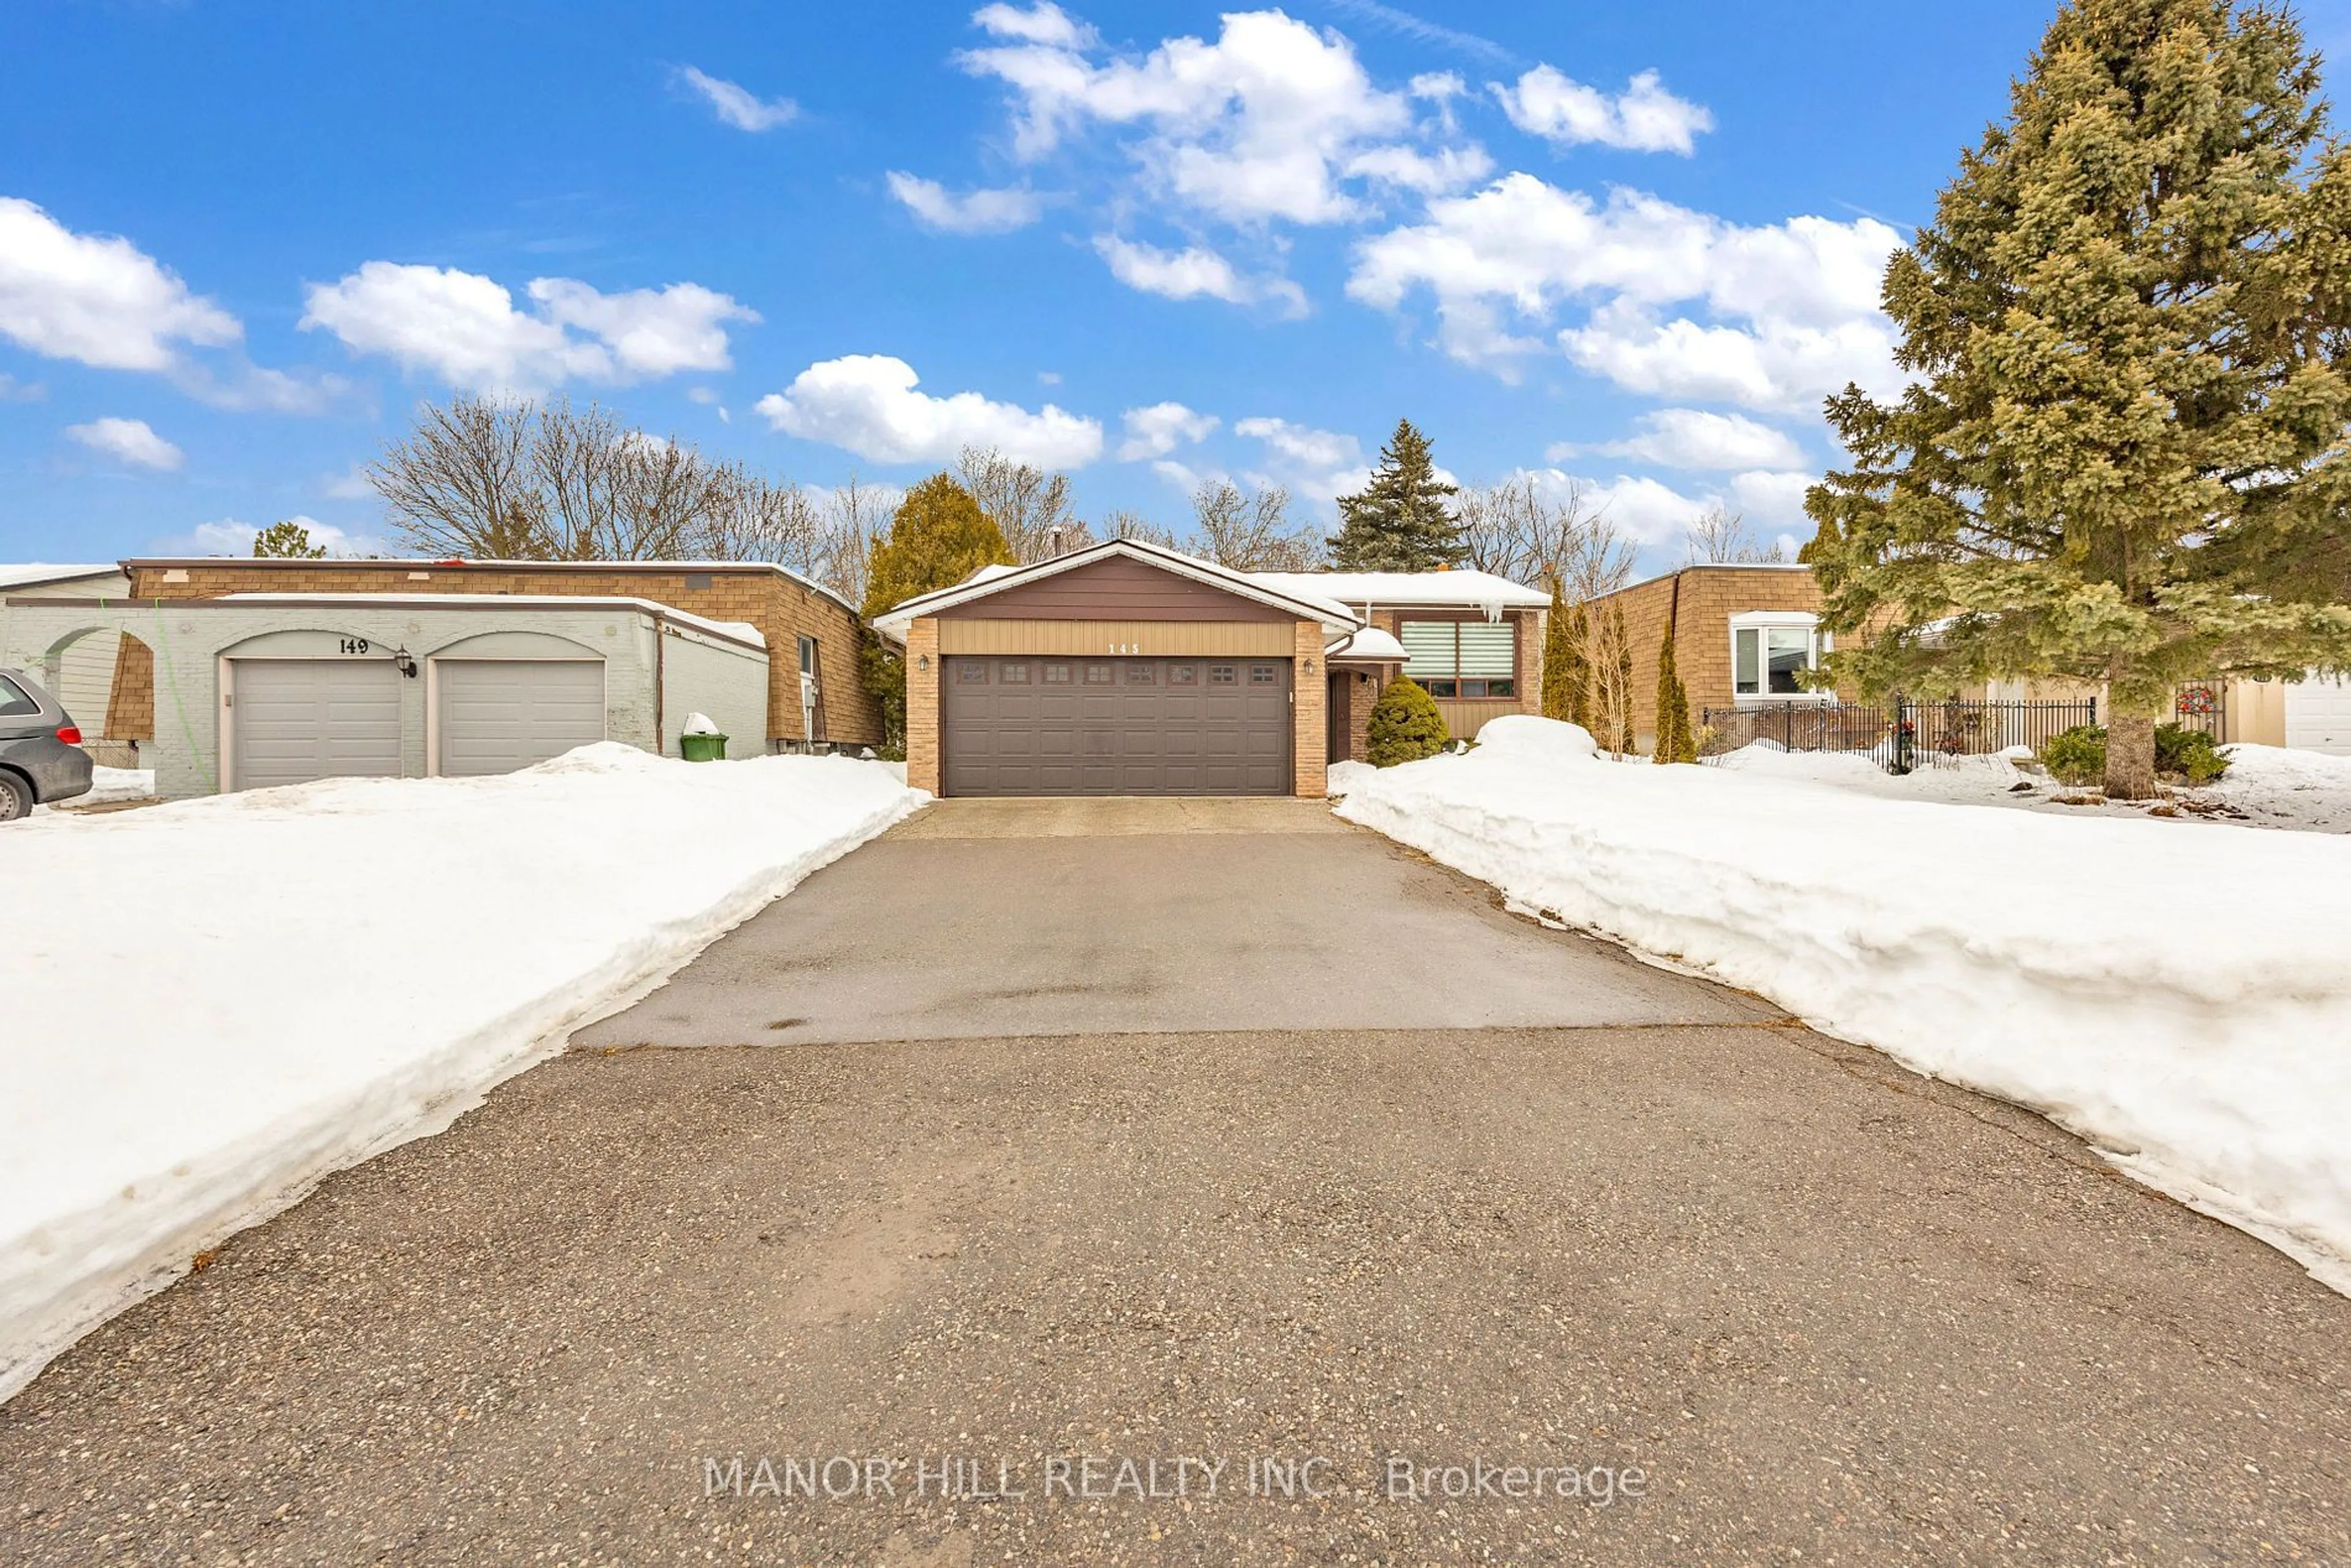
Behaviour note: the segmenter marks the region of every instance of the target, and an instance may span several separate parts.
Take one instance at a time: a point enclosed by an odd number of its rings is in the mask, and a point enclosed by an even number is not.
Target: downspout
[[[665,756],[665,650],[666,617],[657,612],[653,615],[653,633],[655,641],[653,706],[655,756]]]

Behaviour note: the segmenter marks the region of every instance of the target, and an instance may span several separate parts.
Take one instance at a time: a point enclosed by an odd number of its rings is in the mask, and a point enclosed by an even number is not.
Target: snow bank
[[[203,1248],[291,1204],[323,1175],[446,1124],[496,1082],[559,1049],[569,1032],[648,990],[703,946],[820,867],[911,812],[925,800],[880,766],[838,758],[778,758],[693,766],[606,742],[504,778],[331,781],[87,817],[53,814],[0,830],[0,995],[8,998],[0,1069],[0,1398],[26,1384],[48,1357],[133,1299],[167,1282]]]
[[[1337,811],[1501,888],[1517,903],[1761,993],[1825,1031],[1882,1049],[1921,1071],[2032,1107],[2085,1137],[2132,1175],[2281,1246],[2334,1287],[2351,1292],[2351,841],[2316,835],[2190,831],[2162,821],[1954,809],[1773,778],[1774,767],[1625,768],[1596,758],[1581,729],[1516,716],[1489,723],[1474,753],[1384,770],[1359,781]]]

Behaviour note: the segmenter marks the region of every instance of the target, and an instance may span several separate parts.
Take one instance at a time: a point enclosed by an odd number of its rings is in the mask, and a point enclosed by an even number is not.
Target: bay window
[[[1408,655],[1402,672],[1435,697],[1448,699],[1515,698],[1516,622],[1507,619],[1497,623],[1479,621],[1403,621],[1397,637]]]

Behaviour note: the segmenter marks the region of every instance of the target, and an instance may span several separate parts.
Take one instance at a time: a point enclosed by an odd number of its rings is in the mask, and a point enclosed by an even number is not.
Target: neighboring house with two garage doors
[[[883,739],[880,710],[858,676],[859,617],[845,599],[784,569],[765,563],[501,562],[195,558],[124,561],[100,591],[76,595],[49,581],[0,589],[0,655],[70,693],[82,649],[118,650],[109,695],[84,699],[110,714],[109,734],[136,737],[136,765],[156,769],[158,792],[174,796],[339,776],[464,774],[510,770],[596,740],[613,739],[676,756],[678,729],[691,712],[705,712],[729,736],[728,756],[870,747]]]
[[[42,653],[88,631],[132,633],[154,648],[154,734],[140,753],[166,799],[300,783],[330,777],[475,776],[512,771],[598,741],[615,740],[675,757],[686,716],[701,711],[729,735],[728,756],[764,754],[770,668],[761,632],[747,624],[714,622],[639,598],[252,594],[156,604],[10,596],[1,662],[51,674]]]
[[[877,619],[874,630],[906,653],[908,780],[942,795],[1323,795],[1329,761],[1362,755],[1372,699],[1400,669],[1432,687],[1456,735],[1466,737],[1490,716],[1536,708],[1543,594],[1481,573],[1295,574],[1240,572],[1137,540],[1113,540],[1023,568],[988,567],[961,585],[905,601]]]

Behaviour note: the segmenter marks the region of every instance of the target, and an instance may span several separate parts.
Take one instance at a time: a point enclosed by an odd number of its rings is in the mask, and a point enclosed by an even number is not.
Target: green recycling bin
[[[712,733],[687,733],[681,737],[682,757],[686,761],[725,760],[728,737],[723,734]]]

